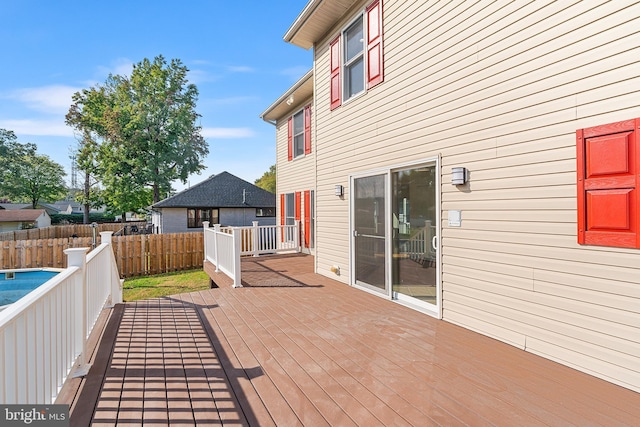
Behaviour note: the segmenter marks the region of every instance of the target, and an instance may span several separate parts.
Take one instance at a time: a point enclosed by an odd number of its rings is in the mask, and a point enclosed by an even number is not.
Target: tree
[[[73,159],[78,170],[82,171],[83,175],[83,183],[82,190],[75,196],[75,200],[83,204],[83,224],[90,224],[90,213],[91,207],[98,207],[104,204],[99,190],[97,186],[99,182],[97,177],[98,173],[97,154],[98,156],[98,144],[92,137],[90,132],[85,132],[80,142]]]
[[[122,203],[112,200],[114,209],[121,209],[132,200],[146,204],[138,206],[136,210],[158,201],[171,191],[171,182],[178,179],[185,183],[189,175],[205,169],[202,160],[208,153],[208,147],[196,122],[199,116],[195,111],[198,92],[195,85],[187,83],[186,77],[188,69],[175,59],[168,64],[162,55],[152,61],[146,59],[135,65],[131,77],[110,75],[105,84],[74,94],[73,103],[66,117],[66,122],[84,134],[88,131],[92,140],[100,143],[95,148],[98,174],[106,193],[112,197],[117,194]],[[136,195],[143,187],[152,191]]]
[[[18,142],[15,134],[12,130],[0,129],[0,195],[5,198],[13,199],[15,202],[16,196],[17,184],[15,180],[22,172],[22,162],[24,158],[36,155],[36,146],[30,143],[22,144]]]
[[[259,178],[254,182],[256,186],[272,193],[276,193],[276,166],[272,165],[267,172],[266,172]]]
[[[19,172],[15,169],[19,166],[19,159],[25,156],[32,156],[36,154],[36,145],[28,143],[24,144],[17,142],[17,139],[13,131],[0,129],[0,195],[4,197],[10,196],[13,192],[15,186],[11,179]]]
[[[40,200],[54,201],[64,197],[67,191],[64,181],[65,172],[63,166],[53,161],[47,155],[28,154],[20,157],[15,160],[15,164],[10,171],[9,181],[10,185],[9,193],[15,200],[24,200],[29,201],[32,205],[35,210]]]

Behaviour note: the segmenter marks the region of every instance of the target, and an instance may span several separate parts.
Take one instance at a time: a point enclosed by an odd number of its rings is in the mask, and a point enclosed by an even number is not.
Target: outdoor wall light
[[[453,167],[452,170],[452,179],[451,181],[452,185],[461,185],[465,184],[468,180],[468,174],[469,176],[468,169],[467,169],[463,167]]]
[[[344,192],[344,189],[342,185],[335,185],[335,195],[340,197],[343,196]]]

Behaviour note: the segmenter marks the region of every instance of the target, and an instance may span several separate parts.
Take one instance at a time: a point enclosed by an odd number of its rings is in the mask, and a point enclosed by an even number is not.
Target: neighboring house
[[[13,231],[34,228],[41,228],[51,226],[51,218],[44,209],[19,209],[9,210],[5,209],[0,211],[0,232]]]
[[[72,200],[64,200],[58,201],[49,205],[58,210],[57,214],[58,213],[63,214],[75,214],[79,215],[83,214],[85,210],[84,205],[76,201]],[[90,208],[90,213],[105,213],[105,207],[103,206],[99,208]]]
[[[84,206],[76,201],[66,200],[68,201],[59,201],[52,203],[38,203],[36,208],[46,210],[49,215],[60,214],[82,214],[84,211]],[[27,209],[32,209],[32,205],[29,203],[1,203],[0,207],[8,210]],[[96,210],[92,209],[91,212],[104,212],[104,208]]]
[[[152,220],[155,233],[170,233],[196,231],[202,231],[203,221],[209,221],[210,225],[219,224],[226,226],[251,226],[253,221],[258,221],[260,225],[275,225],[275,195],[235,176],[227,172],[222,172],[175,195],[152,205]]]
[[[308,190],[316,272],[640,392],[640,197],[637,193],[640,167],[640,51],[636,30],[640,17],[640,5],[629,2],[477,2],[311,0],[284,35],[285,41],[313,51],[313,69],[262,114],[262,118],[276,125],[278,222],[303,217],[305,202],[297,202]]]
[[[31,210],[32,208],[32,203],[1,203],[0,208],[8,210],[20,210],[24,209]],[[37,203],[37,209],[43,209],[48,213],[46,214],[52,215],[58,213],[58,210],[50,204],[42,203]]]

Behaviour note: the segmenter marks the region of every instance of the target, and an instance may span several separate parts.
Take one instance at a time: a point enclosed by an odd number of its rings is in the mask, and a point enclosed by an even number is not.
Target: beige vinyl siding
[[[385,81],[363,95],[355,97],[333,111],[329,109],[329,43],[354,15],[346,16],[315,48],[315,85],[314,106],[317,171],[317,272],[333,277],[330,266],[340,265],[342,282],[349,283],[349,174],[441,156],[443,318],[630,388],[640,392],[640,250],[579,246],[576,237],[576,168],[575,129],[640,117],[640,4],[633,2],[562,1],[502,2],[409,2],[384,0]],[[449,184],[452,166],[466,166],[470,171],[470,184],[462,190]],[[462,210],[462,226],[456,229],[445,224],[449,209]],[[335,184],[345,185],[344,199],[333,195]]]
[[[297,191],[311,190],[315,188],[315,153],[316,149],[312,125],[312,149],[311,153],[288,161],[288,120],[291,114],[295,114],[313,101],[308,99],[296,108],[292,109],[290,115],[278,120],[276,127],[276,148],[277,170],[277,192],[278,196],[283,193],[289,193]]]
[[[314,112],[312,107],[311,153],[306,155],[288,160],[288,120],[291,114],[295,114],[306,106],[314,101],[311,99],[307,99],[297,107],[292,109],[289,116],[284,117],[278,120],[276,126],[276,156],[277,166],[276,193],[277,201],[276,224],[280,224],[281,213],[280,198],[281,194],[301,192],[301,215],[304,219],[307,215],[304,204],[304,191],[311,190],[315,191],[316,185],[316,161],[315,157],[316,147],[313,122],[314,122],[313,116]],[[301,223],[302,232],[304,233],[304,224]]]

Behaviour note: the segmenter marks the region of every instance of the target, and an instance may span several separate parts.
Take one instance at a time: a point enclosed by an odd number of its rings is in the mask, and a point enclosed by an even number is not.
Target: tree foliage
[[[65,172],[63,167],[59,164],[51,160],[47,155],[26,155],[17,160],[15,166],[12,170],[10,179],[11,185],[9,192],[13,200],[26,201],[31,203],[34,210],[40,201],[54,201],[65,197],[67,191],[64,180]]]
[[[74,198],[76,201],[83,204],[83,223],[88,225],[91,221],[89,214],[92,207],[99,207],[103,205],[102,194],[98,186],[99,180],[97,177],[98,171],[97,157],[98,149],[98,145],[92,137],[91,132],[85,132],[76,150],[76,153],[73,159],[77,167],[83,174],[83,183],[82,190],[77,193]]]
[[[267,172],[266,172],[259,178],[254,182],[256,186],[272,193],[276,193],[276,166],[272,165]]]
[[[30,202],[34,210],[40,201],[54,201],[65,196],[67,192],[64,180],[65,172],[63,166],[53,161],[47,155],[37,155],[35,144],[27,143],[18,143],[14,132],[0,128],[0,194],[14,202]]]
[[[161,55],[152,61],[145,59],[134,66],[131,76],[110,75],[104,84],[74,94],[73,103],[66,117],[66,123],[82,133],[84,141],[92,141],[84,146],[91,154],[92,163],[78,166],[84,170],[93,168],[104,188],[102,199],[111,211],[117,213],[128,211],[137,212],[164,197],[171,191],[171,181],[178,180],[185,182],[190,174],[200,172],[204,167],[202,160],[208,153],[208,147],[200,132],[201,128],[196,123],[199,116],[195,110],[198,93],[196,86],[187,82],[188,69],[176,58],[168,63]]]

